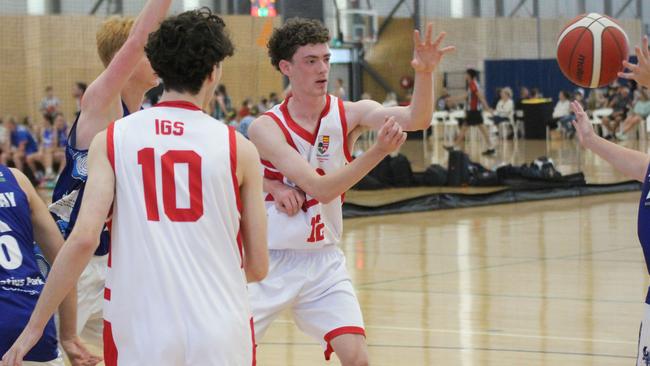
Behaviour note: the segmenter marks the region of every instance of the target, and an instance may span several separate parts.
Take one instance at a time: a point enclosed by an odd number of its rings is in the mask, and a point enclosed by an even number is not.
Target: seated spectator
[[[523,101],[530,98],[530,92],[528,88],[526,87],[521,87],[519,93],[519,97],[515,103],[515,110],[522,110],[523,108]]]
[[[586,104],[587,106],[586,110],[591,111],[598,109],[606,108],[608,101],[604,93],[604,89],[592,89],[589,94]]]
[[[252,104],[251,100],[247,97],[242,103],[241,107],[237,113],[237,117],[240,121],[243,117],[250,115],[250,111]]]
[[[544,97],[540,89],[538,88],[532,88],[531,90],[531,94],[530,98],[535,99],[544,98]]]
[[[53,121],[56,114],[60,112],[60,100],[56,97],[54,95],[52,86],[47,86],[45,89],[46,95],[41,101],[39,109],[43,116],[51,122]]]
[[[248,133],[247,135],[248,128],[252,122],[256,119],[259,114],[259,110],[257,106],[253,106],[251,109],[251,114],[241,119],[238,126],[237,125],[237,129],[244,137],[248,138]]]
[[[24,163],[26,162],[34,173],[36,169],[35,161],[29,157],[38,152],[38,146],[35,139],[27,128],[22,125],[18,125],[16,119],[12,117],[6,121],[6,128],[8,135],[9,145],[8,149],[4,150],[0,158],[0,163],[7,165],[8,161],[12,161],[15,167],[24,172]]]
[[[267,111],[269,109],[268,106],[268,99],[264,97],[262,97],[261,96],[260,101],[257,105],[257,110],[260,112],[258,113],[263,113]]]
[[[615,136],[621,140],[625,140],[628,138],[627,134],[640,123],[645,120],[650,114],[650,96],[647,88],[643,88],[639,91],[637,100],[634,104],[632,111],[628,113],[627,118],[623,121],[622,129],[620,133]],[[646,133],[644,130],[642,133]]]
[[[611,115],[602,118],[602,125],[611,133],[605,138],[610,139],[615,139],[617,130],[622,122],[627,118],[627,114],[632,102],[632,97],[627,86],[620,86],[618,90],[609,103],[608,107],[614,109]]]
[[[559,93],[558,97],[558,101],[555,106],[553,112],[552,116],[553,120],[548,126],[554,129],[558,127],[558,125],[564,125],[568,121],[572,121],[575,117],[571,114],[570,105],[570,96],[569,92],[563,90]]]
[[[514,103],[512,99],[512,89],[508,87],[500,88],[500,98],[496,105],[496,110],[491,118],[495,125],[504,122],[509,121],[514,112]]]

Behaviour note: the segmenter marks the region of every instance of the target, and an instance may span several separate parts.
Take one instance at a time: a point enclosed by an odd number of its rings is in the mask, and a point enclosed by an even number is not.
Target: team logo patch
[[[321,135],[318,144],[318,150],[319,154],[323,155],[328,149],[330,141],[330,137],[327,135]]]

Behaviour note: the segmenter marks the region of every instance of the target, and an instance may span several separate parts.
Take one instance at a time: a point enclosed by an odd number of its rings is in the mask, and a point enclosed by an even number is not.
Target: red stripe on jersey
[[[266,198],[265,196],[265,201],[268,202],[274,201],[274,197],[270,194],[267,194]]]
[[[297,151],[299,151],[298,150],[289,132],[286,127],[282,122],[274,113],[270,112],[267,112],[263,114],[266,115],[272,118],[282,131],[288,144],[292,147]]]
[[[250,325],[252,340],[252,366],[256,366],[256,347],[257,347],[255,339],[254,322],[253,318],[251,316],[250,321]]]
[[[288,126],[297,134],[306,141],[313,145],[314,145],[320,128],[321,121],[329,112],[331,101],[331,97],[328,93],[326,96],[326,103],[320,115],[314,132],[310,132],[305,129],[293,120],[289,112],[288,107],[289,97],[281,104],[280,109],[286,121]]]
[[[311,199],[309,200],[304,202],[301,208],[304,212],[307,212],[308,209],[320,203],[319,202],[319,201],[315,199]]]
[[[284,177],[281,173],[277,172],[274,172],[268,169],[264,169],[264,178],[271,180],[275,180],[282,181]]]
[[[324,339],[327,343],[327,347],[324,353],[325,355],[325,359],[329,361],[332,353],[334,352],[330,342],[335,338],[342,335],[347,334],[357,334],[365,336],[365,332],[363,328],[358,327],[354,326],[347,326],[343,327],[337,328],[327,333],[324,337]]]
[[[264,166],[272,169],[277,169],[274,166],[271,162],[267,160],[261,159],[262,166],[263,164]]]
[[[229,141],[230,155],[231,173],[233,182],[233,186],[236,199],[237,208],[239,212],[240,216],[240,221],[239,230],[237,234],[237,243],[240,255],[241,264],[241,268],[243,268],[243,247],[241,233],[241,221],[242,205],[238,180],[236,173],[237,169],[237,153],[236,136],[234,127],[230,126],[228,127],[229,133]]]
[[[345,113],[343,104],[343,100],[339,98],[338,102],[339,112],[340,119],[342,127],[343,143],[343,150],[345,157],[348,162],[351,162],[353,159],[350,153],[348,143],[348,130],[347,121]]]
[[[106,224],[109,234],[109,244],[108,242],[109,247],[108,254],[107,267],[111,269],[112,263],[112,244],[110,239],[112,239],[112,218],[108,220],[107,219]],[[112,203],[110,210],[109,216],[112,216],[113,209],[113,205]]]
[[[114,126],[115,122],[114,121],[110,123],[108,127],[106,137],[107,135],[106,147],[107,151],[107,157],[113,170],[113,172],[115,172],[114,149]]]
[[[153,107],[166,107],[179,108],[197,111],[202,109],[190,102],[186,101],[176,100],[178,101],[167,101],[158,103]]]
[[[111,292],[110,288],[105,287],[104,290],[104,299],[110,301],[111,299]]]
[[[104,346],[104,360],[105,366],[117,366],[118,352],[117,348],[115,344],[112,332],[112,327],[110,322],[104,320],[103,338]]]

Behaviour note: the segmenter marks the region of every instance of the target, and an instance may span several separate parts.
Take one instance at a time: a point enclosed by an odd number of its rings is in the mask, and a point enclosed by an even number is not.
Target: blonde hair
[[[115,55],[126,41],[128,37],[134,22],[133,17],[123,17],[113,16],[103,22],[96,34],[97,49],[100,58],[105,67],[107,67]]]
[[[511,88],[509,87],[505,87],[501,89],[501,91],[505,92],[511,99],[513,95],[513,92]]]

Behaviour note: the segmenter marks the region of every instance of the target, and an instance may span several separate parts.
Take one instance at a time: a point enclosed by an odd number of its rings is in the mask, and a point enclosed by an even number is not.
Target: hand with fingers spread
[[[91,354],[86,348],[81,340],[78,336],[68,338],[64,339],[62,338],[60,342],[70,362],[71,366],[94,366],[103,360],[101,357]]]
[[[635,52],[638,62],[637,64],[633,64],[627,61],[628,60],[623,61],[623,66],[630,71],[628,72],[619,72],[618,75],[621,78],[635,80],[638,84],[646,87],[650,87],[650,52],[648,48],[649,44],[648,37],[644,35],[641,47],[637,46],[635,48]]]
[[[575,115],[576,115],[576,119],[572,123],[576,130],[576,133],[580,142],[583,147],[589,148],[591,143],[596,137],[595,133],[587,115],[582,106],[578,101],[572,101],[571,104],[571,108]]]
[[[386,155],[396,150],[405,142],[407,135],[402,129],[402,127],[396,122],[394,117],[386,117],[384,124],[377,133],[377,140],[374,147]]]
[[[416,73],[421,72],[433,72],[441,60],[444,55],[455,50],[455,46],[448,46],[440,49],[440,46],[447,33],[443,32],[442,31],[432,43],[432,34],[433,26],[430,22],[427,26],[424,41],[421,40],[421,36],[419,31],[415,30],[413,34],[414,48],[414,56],[411,64]]]

